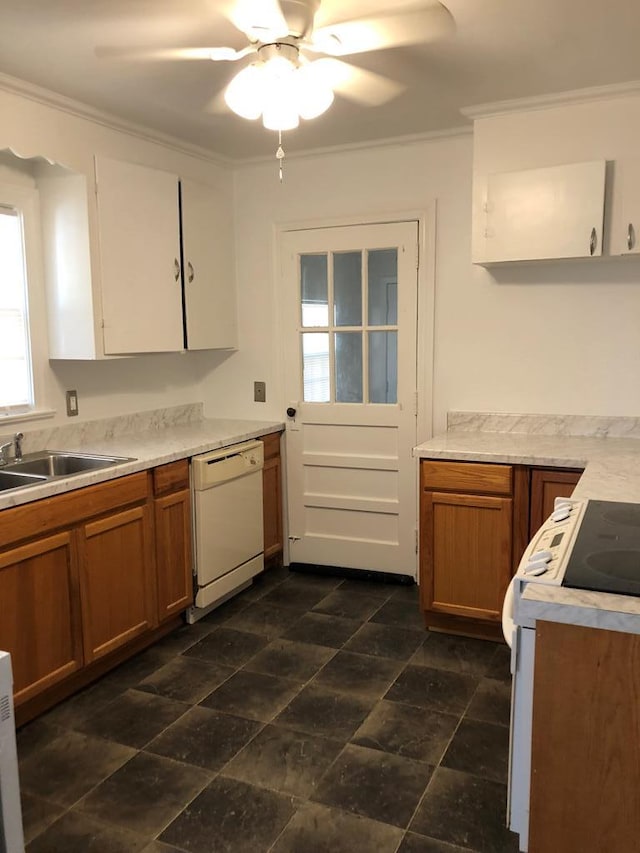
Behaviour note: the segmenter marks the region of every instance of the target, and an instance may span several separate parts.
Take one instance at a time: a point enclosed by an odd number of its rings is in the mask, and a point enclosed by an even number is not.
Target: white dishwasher
[[[264,569],[263,523],[263,444],[259,441],[249,441],[193,457],[191,468],[192,494],[193,498],[195,574],[197,588],[194,607],[189,609],[187,619],[192,624],[228,597],[251,583],[253,577]]]

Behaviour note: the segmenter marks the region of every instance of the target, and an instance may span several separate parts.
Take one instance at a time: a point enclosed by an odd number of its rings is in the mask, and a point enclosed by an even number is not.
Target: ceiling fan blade
[[[448,37],[455,31],[455,23],[452,15],[442,4],[437,3],[424,9],[401,11],[394,14],[359,19],[320,28],[314,32],[310,46],[314,50],[334,56],[343,56],[408,45],[426,43]]]
[[[246,34],[251,41],[270,42],[276,39],[286,37],[289,33],[289,29],[278,0],[237,0],[235,7],[230,16],[232,23],[241,31]]]
[[[326,57],[314,61],[305,67],[318,78],[319,82],[329,86],[336,92],[347,99],[366,106],[379,106],[393,99],[403,92],[406,87],[386,77],[334,58]]]
[[[102,46],[95,49],[96,56],[100,58],[110,58],[130,60],[198,60],[221,61],[237,61],[255,50],[251,46],[239,51],[228,47],[194,47],[172,48],[112,47]]]

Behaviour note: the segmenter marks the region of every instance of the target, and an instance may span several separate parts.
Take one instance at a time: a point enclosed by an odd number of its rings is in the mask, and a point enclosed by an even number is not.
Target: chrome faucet
[[[22,441],[24,437],[23,432],[17,432],[14,436],[14,458],[16,462],[22,461]]]
[[[3,466],[7,464],[9,460],[8,455],[8,451],[12,446],[14,442],[10,441],[0,444],[0,466]]]

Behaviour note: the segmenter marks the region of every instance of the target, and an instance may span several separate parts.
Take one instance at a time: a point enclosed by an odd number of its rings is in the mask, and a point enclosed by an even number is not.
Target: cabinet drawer
[[[178,461],[157,467],[153,469],[153,488],[155,497],[183,489],[188,488],[189,484],[189,467],[187,458]]]
[[[263,443],[264,447],[264,460],[274,458],[280,455],[280,437],[281,433],[277,432],[262,436],[260,439]]]
[[[423,460],[421,466],[421,485],[423,490],[445,490],[466,493],[474,493],[504,495],[512,495],[513,470],[512,466],[491,463],[449,462]]]
[[[5,510],[0,513],[0,548],[21,540],[43,535],[63,527],[68,528],[84,520],[127,505],[144,502],[148,495],[147,480],[147,472],[143,471],[114,479],[97,485],[82,487],[61,495],[43,499]]]

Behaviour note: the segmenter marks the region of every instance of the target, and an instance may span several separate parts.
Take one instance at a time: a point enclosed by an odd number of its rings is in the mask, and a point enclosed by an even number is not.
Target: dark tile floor
[[[507,648],[486,642],[424,632],[415,588],[290,573],[277,569],[266,572],[252,587],[192,627],[186,625],[18,732],[25,829],[30,853],[342,853],[441,853],[518,851],[515,837],[504,828],[510,687]]]

